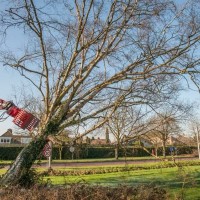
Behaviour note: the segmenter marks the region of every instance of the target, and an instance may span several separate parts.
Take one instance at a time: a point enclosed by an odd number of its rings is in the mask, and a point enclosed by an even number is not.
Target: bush
[[[26,190],[19,188],[7,188],[1,191],[1,200],[8,200],[12,199],[19,200],[23,199],[36,200],[73,200],[71,199],[78,200],[105,200],[103,199],[109,200],[113,200],[117,199],[122,200],[132,199],[143,200],[163,200],[167,199],[166,191],[165,190],[152,185],[144,185],[136,187],[120,186],[116,188],[112,188],[99,186],[91,186],[79,184],[75,184],[67,187],[49,187],[51,188],[43,187],[34,187]]]
[[[177,153],[178,155],[187,154],[192,154],[195,149],[196,151],[197,147],[191,146],[178,146],[177,149]]]
[[[57,176],[76,176],[92,174],[102,174],[120,172],[133,171],[138,170],[142,170],[159,169],[177,167],[192,166],[196,166],[200,165],[200,161],[186,161],[182,162],[176,162],[178,163],[170,162],[164,162],[158,163],[154,165],[141,165],[143,166],[135,165],[131,165],[127,167],[111,167],[93,168],[77,170],[59,170],[53,169],[50,171],[45,171],[39,172],[39,175],[43,177],[46,176],[52,176],[50,175]]]
[[[96,147],[88,146],[81,145],[83,146],[75,147],[74,158],[75,159],[82,159],[87,158],[85,159],[100,158],[114,158],[115,154],[115,147],[111,146],[107,147],[109,146]],[[119,149],[119,157],[125,157],[123,156],[130,157],[136,156],[140,157],[145,156],[149,156],[149,154],[141,148],[138,148],[128,147],[125,149]],[[69,150],[69,147],[63,147],[62,152],[62,159],[70,159],[72,158],[72,154]],[[53,147],[53,159],[59,159],[59,148],[55,147],[54,149]],[[151,149],[148,150],[151,152]]]

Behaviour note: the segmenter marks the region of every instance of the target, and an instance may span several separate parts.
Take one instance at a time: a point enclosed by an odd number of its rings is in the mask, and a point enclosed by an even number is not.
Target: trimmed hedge
[[[0,160],[15,160],[15,159],[20,152],[23,148],[24,147],[0,147]]]
[[[114,158],[115,154],[115,148],[113,147],[89,147],[84,146],[80,147],[75,147],[75,151],[73,157],[75,159],[82,159],[87,158],[85,159],[100,158]],[[119,157],[123,157],[125,156],[129,157],[136,156],[140,157],[144,156],[148,156],[149,154],[145,151],[143,149],[139,148],[133,150],[133,148],[127,148],[126,150],[122,149],[119,150]],[[72,154],[69,150],[69,147],[64,147],[62,150],[62,159],[70,159],[72,158]],[[55,147],[53,150],[52,158],[55,159],[59,159],[59,149]]]
[[[102,147],[80,146],[82,147],[79,146],[75,147],[75,151],[73,157],[75,159],[82,159],[87,158],[85,159],[100,158],[114,158],[115,154],[115,147]],[[149,153],[142,149],[143,148],[138,148],[128,147],[125,149],[120,149],[119,152],[119,157],[142,157],[149,156]],[[194,150],[198,149],[196,147],[192,147],[184,146],[186,147],[180,146],[182,147],[176,147],[177,149],[175,153],[177,155],[188,154],[192,154]],[[62,159],[70,159],[72,158],[72,154],[69,150],[69,147],[63,147],[62,152]],[[55,147],[54,149],[53,147],[53,159],[59,159],[59,149]],[[171,155],[170,148],[171,147],[167,147],[166,150],[166,155]],[[158,156],[161,156],[162,154],[162,148],[159,148],[158,151]],[[148,152],[152,152],[152,148],[148,148]]]
[[[115,147],[95,147],[87,146],[81,145],[83,146],[77,146],[75,147],[75,151],[73,157],[75,159],[82,159],[87,158],[85,159],[96,158],[114,158],[115,154]],[[22,149],[24,148],[22,147],[0,147],[0,160],[14,160]],[[120,149],[119,152],[119,157],[125,157],[123,156],[130,157],[138,157],[149,156],[149,154],[141,148],[138,148],[128,147],[125,149]],[[176,147],[177,149],[178,150],[174,153],[178,155],[185,154],[192,154],[193,152],[197,150],[197,148],[195,147],[190,147],[186,146],[184,147]],[[62,159],[72,159],[72,154],[69,150],[69,146],[64,146],[61,151]],[[54,159],[59,159],[59,150],[58,146],[53,148],[52,157]],[[170,147],[166,147],[166,154],[170,156]],[[162,148],[158,148],[158,156],[162,155]],[[149,152],[151,152],[153,148],[148,148]]]

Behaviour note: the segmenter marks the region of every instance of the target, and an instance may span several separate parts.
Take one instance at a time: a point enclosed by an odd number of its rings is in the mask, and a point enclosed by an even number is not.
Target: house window
[[[1,143],[3,143],[3,139],[1,139]]]
[[[7,139],[7,143],[10,143],[10,141],[11,140]]]
[[[6,143],[6,139],[4,139],[4,143]]]

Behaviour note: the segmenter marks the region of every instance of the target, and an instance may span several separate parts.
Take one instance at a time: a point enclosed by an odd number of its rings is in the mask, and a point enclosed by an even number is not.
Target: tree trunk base
[[[17,157],[15,161],[4,175],[0,181],[0,184],[8,186],[9,185],[18,185],[21,177],[30,170],[31,167],[40,154],[46,143],[47,142],[45,138],[44,137],[40,137],[30,143],[25,147],[23,149]]]

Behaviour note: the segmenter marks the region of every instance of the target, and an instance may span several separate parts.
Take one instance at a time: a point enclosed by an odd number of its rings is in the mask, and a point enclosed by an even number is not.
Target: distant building
[[[6,132],[2,135],[0,137],[0,143],[9,143],[10,144],[12,140],[12,135],[13,137],[12,133],[12,129],[8,129],[7,132]]]
[[[166,145],[169,146],[195,146],[196,144],[193,138],[188,136],[186,136],[182,134],[177,134],[175,135],[170,135],[166,141]],[[152,146],[161,147],[163,144],[162,139],[159,137],[153,134],[147,134],[139,138],[144,145],[145,143],[144,139],[145,140],[147,141],[145,142],[150,144],[144,146]]]
[[[147,147],[152,147],[153,145],[153,143],[149,140],[145,138],[140,138],[140,143],[144,145],[142,146],[149,148]]]
[[[142,145],[141,146],[147,147],[146,148],[154,146],[153,145],[152,140],[151,142],[148,138],[142,137],[138,137],[140,138],[129,139],[128,141],[128,145],[138,146]]]
[[[107,139],[100,139],[99,137],[96,139],[92,138],[90,142],[90,145],[104,145],[108,144],[107,141],[108,143]]]
[[[189,146],[196,146],[196,140],[195,142],[194,138],[187,136],[179,134],[177,134],[176,137],[172,136],[170,136],[169,141],[168,140],[169,145],[178,145],[182,146],[180,145],[184,146],[186,145]]]
[[[98,145],[96,146],[101,145],[107,145],[111,144],[111,142],[109,138],[109,133],[108,128],[106,128],[105,133],[105,139],[102,139],[98,137],[96,140],[93,135],[92,139],[91,137],[90,139],[87,135],[87,137],[83,139],[84,138],[80,138],[77,142],[79,144],[86,144],[95,146]]]
[[[27,144],[31,142],[32,138],[30,136],[24,135],[15,135],[12,133],[12,129],[8,129],[4,134],[0,136],[0,144]]]

